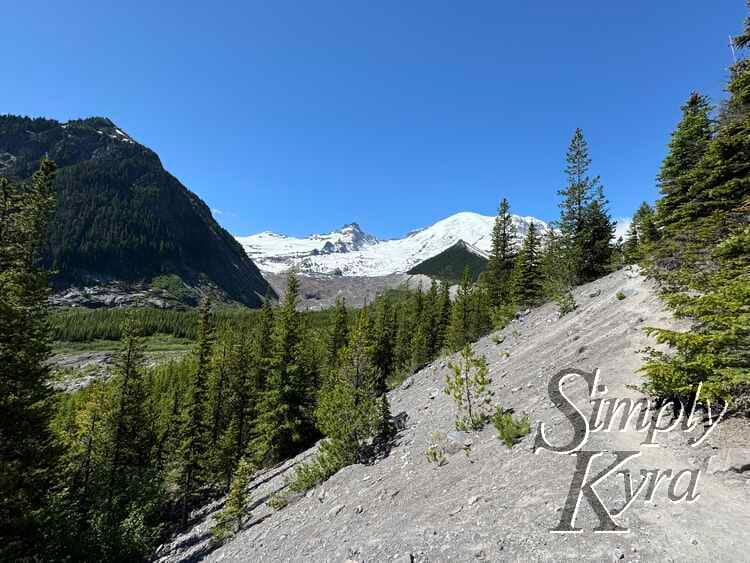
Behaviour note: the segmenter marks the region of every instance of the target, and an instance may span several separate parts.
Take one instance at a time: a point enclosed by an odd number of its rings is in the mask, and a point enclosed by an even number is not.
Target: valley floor
[[[597,519],[584,499],[576,524],[584,530],[576,534],[550,534],[560,519],[574,472],[576,456],[531,451],[537,429],[510,450],[496,438],[493,426],[463,437],[471,447],[449,456],[443,467],[428,463],[424,454],[434,431],[453,432],[455,407],[443,390],[449,358],[441,358],[423,369],[389,395],[393,414],[407,413],[406,424],[389,456],[370,466],[352,465],[278,512],[271,511],[264,502],[284,486],[284,474],[314,453],[310,450],[290,462],[257,476],[251,486],[254,507],[250,521],[235,538],[220,546],[210,543],[211,513],[221,506],[218,502],[194,514],[195,527],[159,549],[158,561],[351,561],[597,560],[744,561],[750,548],[750,479],[740,471],[750,463],[747,421],[738,419],[726,421],[698,449],[688,446],[688,435],[678,430],[658,436],[659,447],[643,448],[644,433],[592,433],[586,450],[641,450],[642,456],[628,463],[636,487],[640,480],[639,469],[701,469],[697,501],[676,503],[667,498],[668,480],[658,488],[652,504],[644,502],[641,495],[617,521],[631,530],[626,534],[591,533]],[[643,334],[644,326],[674,326],[675,322],[660,303],[653,284],[634,270],[623,270],[574,291],[578,310],[559,319],[554,304],[535,309],[473,345],[474,351],[487,356],[497,403],[552,426],[548,438],[557,444],[567,440],[571,427],[547,395],[548,380],[562,368],[599,369],[609,397],[640,397],[631,386],[639,384],[643,348],[654,343]],[[623,478],[616,474],[595,488],[609,508],[623,505]],[[587,388],[578,380],[564,390],[589,415]],[[739,471],[722,471],[721,462],[729,454],[748,458],[735,464]]]

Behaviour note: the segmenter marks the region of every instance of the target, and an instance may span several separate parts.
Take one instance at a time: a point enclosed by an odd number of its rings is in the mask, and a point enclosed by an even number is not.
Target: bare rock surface
[[[335,304],[337,298],[342,297],[348,306],[357,308],[363,306],[365,302],[371,302],[378,295],[389,289],[404,287],[416,288],[420,282],[425,290],[429,288],[432,282],[429,277],[422,275],[394,274],[382,276],[340,276],[328,274],[306,274],[302,273],[297,275],[300,285],[300,310],[319,310],[331,307]],[[282,298],[286,288],[287,275],[267,272],[262,273],[277,294]]]
[[[48,362],[53,374],[53,388],[66,392],[72,392],[84,388],[96,380],[110,378],[114,367],[116,351],[97,351],[62,353],[56,354],[49,358]],[[179,360],[186,352],[181,350],[163,351],[145,352],[144,365],[150,367],[173,360]]]
[[[284,486],[284,476],[314,453],[313,449],[282,465],[257,476],[249,489],[254,501],[250,521],[238,535],[224,544],[211,543],[212,513],[221,505],[220,501],[194,513],[194,527],[160,548],[156,558],[163,562],[190,561],[431,561],[579,560],[594,561],[746,561],[750,548],[749,473],[708,473],[709,460],[726,446],[739,447],[737,435],[748,436],[746,420],[733,419],[732,439],[725,445],[721,426],[699,447],[690,447],[688,434],[678,430],[658,435],[658,447],[641,447],[645,432],[592,432],[585,450],[638,450],[643,455],[628,463],[636,487],[640,480],[639,469],[701,469],[697,501],[676,503],[667,498],[667,480],[657,489],[652,502],[644,502],[642,495],[616,520],[631,531],[624,534],[592,533],[598,520],[584,499],[575,524],[584,530],[576,534],[554,534],[549,531],[559,523],[578,457],[543,451],[532,452],[536,429],[510,450],[499,441],[492,426],[461,437],[468,446],[448,455],[444,465],[429,464],[424,454],[435,431],[447,434],[454,431],[455,407],[443,391],[448,358],[440,358],[414,375],[411,383],[389,393],[393,414],[406,412],[406,422],[390,455],[372,465],[352,465],[276,513],[264,503]],[[646,326],[676,326],[669,313],[663,309],[652,284],[633,270],[625,270],[574,290],[578,310],[558,319],[556,306],[551,303],[522,314],[504,329],[477,342],[473,350],[487,357],[497,402],[550,427],[549,440],[559,444],[571,435],[570,425],[547,395],[547,383],[562,368],[599,369],[610,398],[642,397],[632,386],[640,384],[641,349],[654,344],[641,330]],[[595,488],[609,510],[624,504],[623,477],[614,474]],[[565,394],[589,415],[588,388],[579,380],[564,386]],[[611,463],[610,459],[595,467],[597,472]],[[621,301],[616,297],[620,290],[628,296]]]

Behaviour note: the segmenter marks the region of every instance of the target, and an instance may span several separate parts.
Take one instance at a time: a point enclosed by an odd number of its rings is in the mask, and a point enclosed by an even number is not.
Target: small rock
[[[589,298],[593,298],[597,297],[601,295],[601,289],[597,289],[595,290],[590,292],[588,295]]]
[[[472,496],[472,497],[468,499],[468,503],[469,505],[473,505],[481,498],[478,496]]]
[[[345,504],[342,504],[335,506],[330,510],[329,509],[328,516],[329,518],[333,517],[337,515],[345,508]]]
[[[464,450],[467,445],[471,445],[471,441],[468,439],[468,435],[464,432],[460,431],[451,431],[446,436],[446,442],[445,451],[449,454],[454,454]]]
[[[362,505],[357,505],[354,510],[356,514],[361,514],[363,511],[364,510]]]
[[[712,474],[731,471],[741,473],[750,469],[750,448],[727,448],[719,451],[719,453],[710,457],[708,464],[707,473]]]
[[[623,550],[621,548],[617,547],[614,551],[613,556],[613,560],[617,561],[625,558],[625,554]]]
[[[412,386],[412,385],[414,381],[413,377],[410,376],[403,381],[401,385],[401,390],[405,390]]]
[[[458,507],[452,510],[447,514],[450,516],[452,516],[457,514],[463,509],[463,505],[459,505]]]

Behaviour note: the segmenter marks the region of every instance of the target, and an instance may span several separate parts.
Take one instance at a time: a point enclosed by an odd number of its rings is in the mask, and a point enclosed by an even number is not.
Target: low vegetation
[[[529,434],[530,430],[530,422],[528,417],[517,418],[513,416],[513,409],[504,409],[498,406],[491,419],[494,426],[497,431],[498,438],[510,449],[525,436]]]

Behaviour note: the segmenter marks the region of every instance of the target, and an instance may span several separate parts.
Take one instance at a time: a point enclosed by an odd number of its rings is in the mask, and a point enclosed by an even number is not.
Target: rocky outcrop
[[[328,275],[320,274],[314,275],[300,274],[298,278],[300,285],[300,300],[299,309],[304,310],[320,310],[331,307],[335,304],[337,298],[343,298],[349,307],[362,307],[365,302],[372,302],[376,296],[388,290],[407,286],[413,289],[421,283],[423,288],[427,290],[432,282],[429,277],[421,275],[395,274],[386,276],[364,277],[343,276],[335,273]],[[282,299],[285,292],[287,280],[287,275],[264,272],[264,276],[275,291]]]
[[[479,432],[453,435],[455,407],[443,391],[449,358],[441,358],[416,373],[410,383],[389,393],[392,410],[406,420],[391,454],[371,465],[351,465],[277,513],[264,504],[273,493],[284,488],[284,476],[315,453],[311,450],[282,466],[259,474],[249,488],[254,500],[250,521],[236,537],[222,545],[210,543],[211,516],[219,502],[195,514],[199,525],[160,548],[160,562],[193,561],[451,561],[552,560],[745,561],[750,547],[747,473],[707,473],[711,458],[726,447],[747,447],[748,428],[745,420],[732,419],[735,430],[727,437],[720,427],[698,447],[690,447],[694,436],[679,430],[657,434],[657,447],[642,447],[644,432],[592,432],[585,449],[595,451],[638,451],[641,455],[627,464],[637,487],[642,470],[701,471],[695,502],[674,502],[668,498],[671,477],[656,489],[652,502],[644,502],[642,492],[618,520],[630,533],[592,533],[598,519],[584,498],[575,523],[583,530],[575,535],[549,532],[559,523],[579,456],[533,451],[535,431],[510,450],[498,440],[492,425]],[[634,271],[621,271],[574,291],[579,309],[560,318],[551,303],[520,316],[500,332],[478,341],[472,348],[487,357],[496,402],[549,427],[546,436],[555,444],[571,438],[570,426],[546,389],[553,374],[566,367],[589,371],[598,368],[609,397],[637,399],[642,350],[653,343],[643,333],[644,326],[674,326],[671,316],[663,309],[651,283]],[[623,508],[624,475],[612,475],[594,488],[608,509]],[[451,437],[444,464],[429,463],[424,453],[436,432]],[[588,386],[576,380],[563,386],[564,393],[589,415]],[[596,471],[611,463],[605,453]],[[628,294],[627,300],[617,299],[618,291]],[[736,468],[733,460],[722,466]]]

